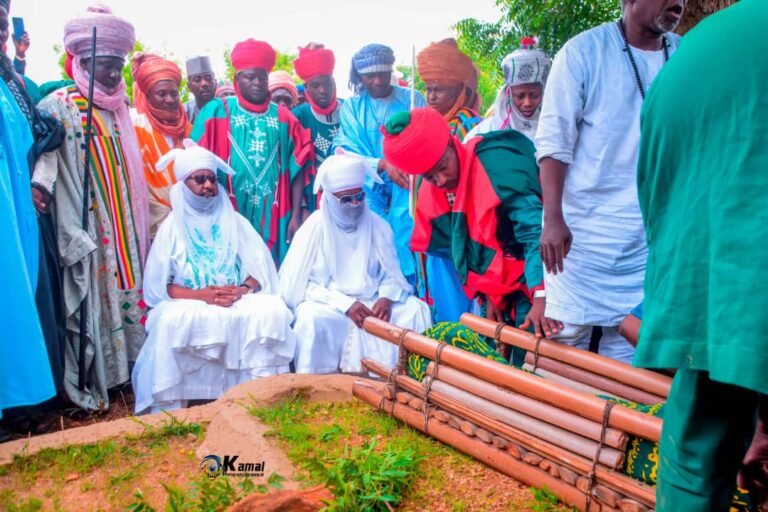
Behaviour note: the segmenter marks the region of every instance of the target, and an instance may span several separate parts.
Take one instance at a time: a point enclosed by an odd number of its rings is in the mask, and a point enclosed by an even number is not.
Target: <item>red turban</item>
[[[231,54],[232,64],[237,72],[248,69],[257,68],[271,72],[276,62],[276,53],[272,46],[265,42],[249,39],[236,44]]]
[[[436,165],[445,152],[451,137],[449,127],[441,114],[432,107],[417,108],[410,112],[400,112],[393,114],[381,130],[384,136],[383,147],[384,156],[388,162],[405,173],[417,175],[426,173]]]
[[[333,74],[335,63],[334,53],[330,50],[325,48],[321,45],[310,45],[307,47],[298,49],[299,53],[297,58],[294,61],[295,70],[300,79],[307,82],[318,76]]]

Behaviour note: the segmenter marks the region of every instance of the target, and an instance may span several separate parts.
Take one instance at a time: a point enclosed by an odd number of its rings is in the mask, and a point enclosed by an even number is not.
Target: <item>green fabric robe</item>
[[[288,250],[287,229],[292,210],[291,199],[291,182],[300,174],[310,170],[312,165],[312,144],[307,132],[288,109],[270,103],[265,113],[259,114],[248,111],[241,107],[236,97],[211,100],[199,113],[192,128],[191,137],[229,163],[236,172],[229,184],[223,174],[219,176],[230,193],[234,195],[237,211],[247,218],[269,248],[278,267]]]
[[[334,140],[339,131],[340,121],[340,111],[343,101],[338,99],[338,105],[332,113],[326,116],[313,111],[309,103],[305,103],[293,109],[292,112],[303,127],[309,130],[314,150],[314,168],[317,169],[327,157],[331,155]],[[316,210],[318,206],[317,195],[313,193],[315,173],[308,173],[305,180],[305,189],[304,198],[306,206],[310,213]]]
[[[768,16],[768,2],[747,0],[705,20],[683,39],[679,50],[655,80],[644,103],[638,170],[638,194],[646,226],[649,251],[645,288],[644,319],[634,364],[655,368],[683,368],[708,372],[713,380],[768,394],[768,335],[763,324],[768,305],[768,284],[763,263],[768,259],[768,96],[765,92],[765,79],[768,74],[768,55],[763,51],[736,51],[723,41],[738,41],[741,48],[763,48],[765,40],[764,23]],[[717,62],[727,62],[727,79],[715,74]]]

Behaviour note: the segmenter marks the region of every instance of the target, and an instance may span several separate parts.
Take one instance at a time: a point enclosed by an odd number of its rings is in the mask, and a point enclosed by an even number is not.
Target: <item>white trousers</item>
[[[355,326],[354,322],[343,313],[328,305],[311,301],[305,301],[298,305],[295,312],[296,318],[294,329],[297,339],[294,362],[296,373],[322,374],[339,372],[362,373],[361,359],[370,358],[391,368],[396,364],[398,347],[369,334]],[[418,332],[422,332],[432,325],[429,309],[425,303],[414,297],[410,297],[404,302],[393,304],[390,323]],[[368,307],[372,306],[375,300],[365,302]]]
[[[618,333],[618,326],[601,326],[602,334],[599,345],[599,354],[628,364],[632,364],[632,360],[636,349],[622,336]],[[590,342],[594,326],[572,324],[563,322],[564,327],[558,335],[552,336],[552,339],[564,344],[589,351]]]

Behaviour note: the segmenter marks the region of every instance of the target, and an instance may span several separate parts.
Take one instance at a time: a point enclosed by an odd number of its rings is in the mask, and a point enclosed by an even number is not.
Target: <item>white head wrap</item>
[[[514,51],[505,57],[502,62],[502,69],[504,73],[505,84],[512,86],[533,83],[545,84],[551,67],[551,60],[547,54],[541,50],[535,47],[533,48],[520,48]]]
[[[177,231],[181,233],[188,256],[209,281],[218,285],[240,284],[232,281],[235,274],[239,246],[238,241],[238,219],[224,187],[218,184],[218,194],[214,197],[204,197],[195,195],[184,181],[189,175],[198,170],[222,171],[227,174],[234,174],[233,169],[218,157],[206,149],[195,145],[190,145],[191,140],[185,140],[186,149],[173,149],[162,157],[155,166],[159,169],[165,169],[170,163],[174,163],[174,173],[177,179],[170,192],[170,200]]]
[[[545,85],[551,66],[551,58],[544,52],[534,46],[525,48],[520,48],[507,55],[502,62],[502,67],[505,82],[498,94],[494,106],[493,129],[514,129],[533,139],[537,129],[540,107],[531,118],[524,117],[515,106],[512,96],[512,88],[517,85],[538,84]]]
[[[314,193],[317,194],[321,189],[325,192],[332,193],[363,187],[367,176],[378,183],[384,183],[381,179],[373,170],[366,160],[354,154],[340,152],[326,158],[319,167],[314,186]]]
[[[185,149],[173,149],[161,157],[156,166],[157,169],[164,169],[173,162],[174,166],[174,174],[178,182],[183,182],[189,175],[198,170],[206,169],[215,172],[220,171],[226,174],[234,174],[235,172],[227,163],[217,156],[203,147],[195,145],[191,139],[185,139],[184,143]]]

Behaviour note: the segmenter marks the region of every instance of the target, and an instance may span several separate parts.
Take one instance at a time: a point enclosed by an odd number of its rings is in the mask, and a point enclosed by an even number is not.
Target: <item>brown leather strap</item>
[[[615,404],[611,402],[606,402],[603,413],[603,418],[599,444],[598,444],[592,463],[591,469],[588,476],[589,482],[588,491],[586,495],[586,503],[585,510],[588,511],[590,507],[595,483],[596,468],[599,462],[600,455],[605,443],[606,432],[609,424],[610,416],[612,410]]]

